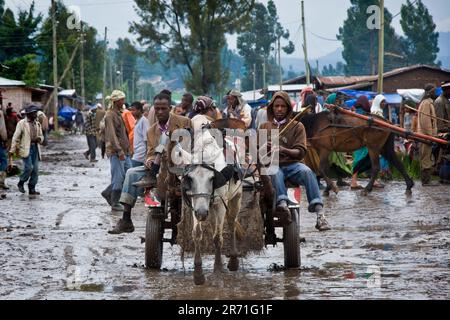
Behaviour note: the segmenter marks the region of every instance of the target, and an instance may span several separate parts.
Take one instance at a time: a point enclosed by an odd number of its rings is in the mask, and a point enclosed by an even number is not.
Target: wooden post
[[[105,27],[105,34],[104,43],[105,41],[104,48],[104,62],[103,79],[102,98],[102,102],[103,108],[107,108],[105,106],[106,88],[107,63],[107,27]]]
[[[52,9],[51,7],[52,15],[52,27],[53,49],[53,82],[54,86],[53,95],[54,102],[53,108],[54,130],[58,131],[59,126],[58,125],[58,77],[57,54],[57,48],[56,15],[56,5],[55,0],[51,0]]]
[[[378,64],[378,93],[382,93],[383,92],[384,70],[384,20],[384,0],[380,0],[380,20],[379,39],[379,43]]]
[[[306,82],[308,86],[311,84],[310,70],[309,66],[307,50],[306,31],[305,26],[305,22],[304,5],[304,1],[301,1],[302,19],[303,36],[304,42],[303,49],[304,47],[304,54],[306,73]]]
[[[81,40],[81,44],[80,63],[80,74],[81,90],[81,94],[83,101],[83,107],[84,107],[86,102],[85,87],[84,68],[84,33],[83,22],[81,22],[81,36],[80,34]]]

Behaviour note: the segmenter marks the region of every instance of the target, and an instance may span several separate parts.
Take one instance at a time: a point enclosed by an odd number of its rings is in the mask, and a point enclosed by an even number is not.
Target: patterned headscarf
[[[199,96],[196,101],[194,105],[193,109],[195,113],[203,113],[208,109],[212,107],[213,107],[214,101],[210,98],[206,96]]]

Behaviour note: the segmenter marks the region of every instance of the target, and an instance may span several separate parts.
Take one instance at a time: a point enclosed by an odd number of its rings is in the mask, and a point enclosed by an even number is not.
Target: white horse
[[[214,272],[222,272],[222,264],[223,230],[225,219],[233,232],[232,239],[232,250],[228,266],[229,271],[237,271],[239,267],[238,255],[236,241],[236,230],[238,215],[240,211],[243,190],[241,181],[233,179],[226,182],[221,172],[227,166],[223,152],[209,130],[199,130],[198,122],[205,124],[205,119],[194,119],[194,145],[191,163],[186,167],[182,180],[184,203],[190,207],[193,219],[193,226],[192,235],[195,247],[194,262],[194,284],[199,285],[205,284],[205,278],[202,267],[202,257],[200,249],[200,245],[203,235],[202,224],[211,215],[214,222],[214,233],[213,238],[215,249],[215,257]]]

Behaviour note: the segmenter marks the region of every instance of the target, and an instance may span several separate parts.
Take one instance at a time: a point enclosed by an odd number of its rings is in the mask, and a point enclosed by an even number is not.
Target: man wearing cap
[[[19,192],[25,193],[24,185],[28,180],[29,195],[39,195],[35,188],[38,181],[38,166],[40,158],[40,149],[39,144],[44,143],[44,138],[40,122],[37,119],[38,107],[34,105],[29,105],[24,111],[26,118],[20,121],[18,124],[12,140],[10,151],[11,155],[17,154],[23,159],[24,168],[18,184]]]
[[[110,161],[111,171],[111,183],[102,193],[102,195],[111,206],[113,211],[122,211],[123,207],[119,202],[119,200],[126,172],[131,166],[130,151],[130,144],[126,127],[122,117],[123,106],[125,101],[125,95],[122,91],[116,90],[111,95],[112,106],[107,112],[105,118],[105,134],[106,152]]]
[[[227,107],[224,111],[224,118],[233,118],[238,119],[244,122],[248,129],[251,125],[252,119],[251,115],[252,111],[251,107],[247,104],[243,98],[241,93],[236,90],[231,90],[227,97]]]
[[[450,125],[448,121],[450,121],[450,101],[449,103],[450,95],[450,81],[447,81],[441,84],[442,90],[442,94],[438,97],[434,103],[436,115],[436,117],[447,121],[447,122],[437,119],[437,123],[438,133],[446,133],[450,132]]]
[[[436,98],[436,87],[432,84],[425,85],[425,95],[418,109],[418,131],[419,133],[431,136],[437,136],[437,125],[435,108],[433,103]],[[431,179],[434,164],[432,152],[432,146],[422,143],[420,145],[420,156],[421,176],[422,186],[432,186]]]

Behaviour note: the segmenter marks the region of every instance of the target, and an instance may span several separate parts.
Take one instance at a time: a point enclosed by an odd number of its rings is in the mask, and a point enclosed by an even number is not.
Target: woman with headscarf
[[[377,95],[373,101],[372,106],[370,111],[371,113],[379,116],[384,118],[384,110],[386,106],[386,99],[383,95],[379,94],[381,95]]]

